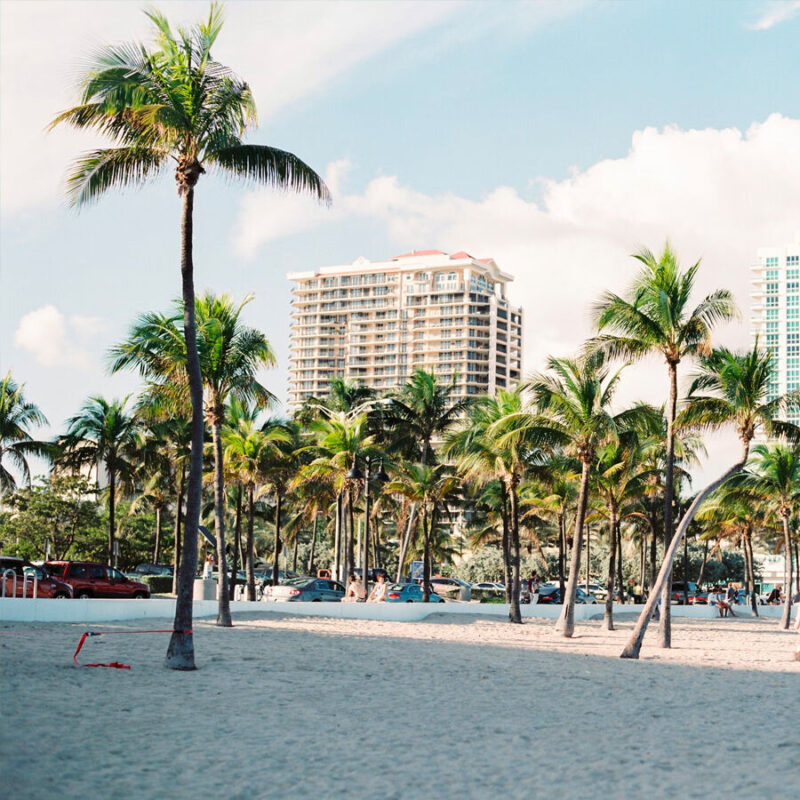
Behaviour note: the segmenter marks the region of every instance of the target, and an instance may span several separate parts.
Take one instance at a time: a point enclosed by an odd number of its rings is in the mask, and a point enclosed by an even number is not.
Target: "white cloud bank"
[[[104,323],[98,318],[75,315],[67,316],[54,306],[49,304],[26,314],[22,317],[14,335],[14,346],[30,353],[38,364],[47,367],[66,367],[89,371],[95,367],[89,349],[89,344],[93,338],[104,330]]]
[[[752,30],[756,30],[760,31],[767,30],[796,16],[800,13],[800,0],[779,0],[768,3],[757,20],[749,26]]]
[[[800,122],[776,114],[742,132],[736,129],[681,130],[674,127],[636,131],[626,157],[601,161],[561,182],[539,177],[543,198],[538,202],[526,200],[514,188],[499,186],[477,201],[451,194],[429,196],[403,184],[395,175],[376,178],[360,193],[345,193],[347,161],[330,164],[327,175],[334,188],[334,206],[328,211],[309,200],[258,189],[244,196],[233,242],[239,252],[253,257],[262,243],[346,219],[358,218],[383,225],[400,252],[412,249],[438,248],[451,252],[465,249],[477,256],[493,256],[505,270],[517,276],[510,295],[525,307],[527,318],[527,365],[537,365],[548,352],[570,352],[590,329],[589,306],[603,288],[623,289],[635,270],[635,262],[627,256],[642,246],[659,249],[668,237],[687,263],[702,257],[700,291],[726,286],[735,290],[746,319],[749,296],[749,267],[759,246],[789,240],[800,227]],[[746,324],[731,333],[734,345],[747,340]],[[392,254],[366,254],[376,258]]]

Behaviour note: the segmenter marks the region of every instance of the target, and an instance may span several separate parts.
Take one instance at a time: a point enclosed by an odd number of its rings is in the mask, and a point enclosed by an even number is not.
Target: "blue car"
[[[408,603],[417,602],[423,602],[423,591],[421,585],[416,583],[393,583],[388,586],[387,591],[387,602],[404,602]],[[430,592],[430,603],[441,603],[446,601],[434,592]]]

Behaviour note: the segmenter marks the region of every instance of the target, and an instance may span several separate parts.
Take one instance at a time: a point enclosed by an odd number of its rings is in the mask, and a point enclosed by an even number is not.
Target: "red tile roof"
[[[460,251],[457,253],[451,254],[450,257],[451,260],[455,260],[467,258],[473,258],[470,254],[465,251]]]
[[[446,255],[443,251],[437,250],[422,250],[420,251],[414,251],[400,255],[394,257],[394,259],[416,257],[423,256],[442,255]]]

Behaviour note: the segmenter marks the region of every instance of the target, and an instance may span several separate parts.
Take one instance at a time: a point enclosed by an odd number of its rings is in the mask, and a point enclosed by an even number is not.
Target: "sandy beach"
[[[433,615],[422,624],[292,617],[278,612],[237,618],[234,629],[220,629],[205,621],[195,623],[198,672],[177,674],[162,667],[167,635],[124,635],[89,638],[81,661],[122,661],[132,670],[75,668],[71,657],[83,631],[171,627],[151,621],[87,625],[2,623],[0,657],[4,721],[0,734],[1,794],[6,797],[113,798],[422,797],[492,797],[502,792],[512,797],[686,797],[735,796],[786,798],[800,795],[800,664],[792,659],[800,637],[780,630],[776,619],[675,620],[672,651],[656,650],[651,636],[638,663],[616,658],[633,625],[629,619],[614,632],[601,631],[600,622],[582,623],[572,641],[556,637],[549,622],[530,620],[521,627],[494,620]]]

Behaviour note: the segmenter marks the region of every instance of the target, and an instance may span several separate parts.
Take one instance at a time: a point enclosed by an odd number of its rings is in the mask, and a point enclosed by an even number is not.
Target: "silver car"
[[[306,577],[288,579],[285,583],[274,586],[267,587],[263,599],[268,602],[340,602],[345,594],[345,588],[341,583],[329,579]]]

